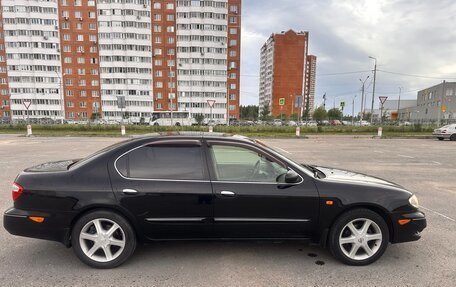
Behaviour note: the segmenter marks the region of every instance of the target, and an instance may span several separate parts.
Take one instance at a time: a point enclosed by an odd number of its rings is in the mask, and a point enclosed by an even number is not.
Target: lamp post
[[[398,100],[397,115],[397,121],[399,124],[400,120],[400,116],[399,118],[400,113],[399,112],[400,108],[401,94],[402,87],[399,87],[399,95]]]
[[[365,93],[364,95],[365,89],[365,83],[369,78],[371,76],[367,76],[365,80],[364,81],[360,79],[359,80],[362,84],[362,94],[361,103],[361,107],[360,112],[361,110],[360,122],[360,124],[363,119],[364,113],[365,112],[364,109],[365,98],[364,97]]]
[[[376,79],[377,63],[377,59],[375,57],[369,56],[369,58],[374,60],[374,70],[373,87],[372,97],[371,112],[371,125],[373,122],[373,118],[374,102],[375,97]]]
[[[354,124],[354,112],[355,104],[355,100],[357,96],[356,94],[352,99],[352,127]]]

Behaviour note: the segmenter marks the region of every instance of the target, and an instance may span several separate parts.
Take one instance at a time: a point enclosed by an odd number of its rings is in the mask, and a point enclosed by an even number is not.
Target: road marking
[[[384,152],[383,151],[375,150],[374,151],[375,153],[379,153],[383,154]]]
[[[420,208],[430,211],[438,215],[454,222],[456,222],[456,220],[443,214],[428,208],[424,207],[425,206],[420,206]]]
[[[279,150],[288,154],[292,154],[291,153],[283,149],[276,146],[274,147]]]
[[[404,155],[399,154],[398,156],[400,157],[413,159],[415,157]]]
[[[439,165],[443,165],[441,163],[436,161],[432,161],[433,163]]]

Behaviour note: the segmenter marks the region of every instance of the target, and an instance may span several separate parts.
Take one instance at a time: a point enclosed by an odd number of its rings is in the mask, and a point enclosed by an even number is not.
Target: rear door
[[[133,148],[119,157],[113,165],[115,169],[111,174],[112,184],[121,205],[134,215],[145,235],[150,239],[206,238],[212,236],[213,196],[204,153],[202,151],[200,140],[178,140],[161,140]]]

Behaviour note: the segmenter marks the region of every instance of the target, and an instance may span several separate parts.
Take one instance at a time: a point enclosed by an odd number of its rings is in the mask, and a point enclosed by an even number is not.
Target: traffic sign
[[[341,109],[343,110],[345,106],[345,101],[341,101],[340,104]]]
[[[388,97],[386,96],[379,96],[379,99],[382,105],[384,104]]]
[[[27,110],[28,110],[31,104],[31,101],[29,100],[25,100],[24,99],[23,104]]]
[[[279,98],[279,106],[284,106],[285,104],[285,98]]]
[[[216,101],[214,100],[207,100],[207,102],[210,108],[214,108],[213,107]]]

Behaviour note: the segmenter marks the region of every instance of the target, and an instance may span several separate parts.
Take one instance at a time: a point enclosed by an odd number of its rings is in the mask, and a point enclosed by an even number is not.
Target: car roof
[[[219,133],[215,132],[183,131],[173,131],[171,132],[160,132],[133,136],[134,139],[142,140],[147,139],[155,140],[161,138],[195,138],[204,139],[202,138],[209,139],[231,139],[250,142],[254,142],[255,141],[245,136],[235,134]]]

